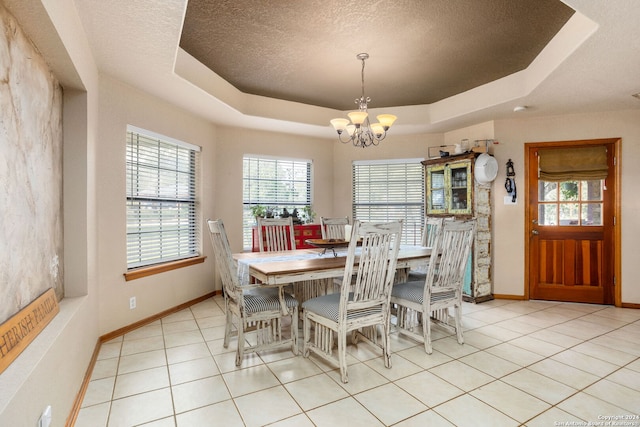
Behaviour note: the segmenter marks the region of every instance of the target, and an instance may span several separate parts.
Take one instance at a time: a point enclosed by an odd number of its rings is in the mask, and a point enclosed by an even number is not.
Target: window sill
[[[205,256],[199,256],[195,257],[146,267],[143,267],[131,270],[125,273],[124,274],[125,280],[129,281],[165,272],[196,264],[203,263],[206,258]]]

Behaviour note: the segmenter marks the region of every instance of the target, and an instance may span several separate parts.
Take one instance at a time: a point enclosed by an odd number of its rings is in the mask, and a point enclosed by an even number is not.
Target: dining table
[[[287,312],[282,295],[284,286],[298,282],[314,282],[319,284],[323,283],[323,279],[333,279],[344,276],[347,254],[347,248],[335,248],[335,253],[323,251],[322,249],[303,249],[274,252],[248,252],[236,253],[232,255],[238,266],[238,276],[243,287],[251,288],[268,287],[279,287],[283,311]],[[431,253],[431,247],[401,245],[398,254],[395,283],[406,281],[409,269],[416,268],[428,263]],[[354,269],[354,273],[357,273],[358,253],[359,248],[357,248]]]
[[[238,265],[238,277],[242,286],[246,286],[247,289],[265,287],[277,287],[282,311],[284,315],[289,313],[284,297],[284,286],[293,284],[297,286],[296,297],[302,304],[306,299],[323,294],[328,288],[328,284],[336,278],[343,276],[347,258],[347,247],[342,247],[330,252],[320,249],[302,249],[274,252],[243,252],[231,254]],[[422,267],[430,261],[431,247],[402,245],[398,251],[398,259],[396,265],[395,283],[399,283],[407,280],[409,269]],[[361,248],[356,248],[356,256],[353,273],[357,273],[358,252]]]

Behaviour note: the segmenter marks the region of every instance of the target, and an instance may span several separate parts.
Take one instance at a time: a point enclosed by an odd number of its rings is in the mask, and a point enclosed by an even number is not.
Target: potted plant
[[[303,207],[303,214],[305,221],[305,223],[309,224],[313,222],[315,218],[316,214],[310,205],[307,205]]]
[[[251,212],[254,217],[254,218],[263,217],[264,217],[266,213],[266,208],[263,206],[258,204],[250,207]]]

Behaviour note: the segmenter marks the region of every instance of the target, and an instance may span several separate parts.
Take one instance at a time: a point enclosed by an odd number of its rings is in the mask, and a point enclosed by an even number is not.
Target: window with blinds
[[[403,219],[402,244],[420,245],[421,240],[421,234],[424,223],[424,212],[425,194],[424,171],[421,163],[422,159],[400,159],[396,160],[368,161],[357,161],[353,163],[352,170],[353,219],[370,222],[380,222]]]
[[[302,217],[303,209],[307,206],[311,207],[312,203],[311,187],[312,165],[311,160],[302,160],[245,156],[243,160],[243,247],[249,250],[252,246],[252,228],[255,224],[255,219],[252,210],[253,206],[261,206],[266,210],[267,216],[277,217],[283,214],[285,210],[291,215],[296,208],[300,217]]]
[[[126,193],[127,219],[127,264],[129,269],[198,256],[199,252],[199,234],[196,192],[200,148],[189,144],[130,126],[127,130],[126,165],[127,188]]]

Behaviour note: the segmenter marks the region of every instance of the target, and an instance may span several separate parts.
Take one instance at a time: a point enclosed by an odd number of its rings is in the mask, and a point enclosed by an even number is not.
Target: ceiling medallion
[[[369,120],[367,111],[368,103],[372,100],[368,97],[365,97],[364,88],[364,76],[365,60],[369,58],[368,53],[361,53],[356,56],[362,63],[361,79],[362,83],[362,93],[360,98],[355,100],[356,105],[358,105],[358,111],[354,111],[347,114],[350,119],[340,118],[332,119],[330,122],[338,133],[339,139],[342,143],[347,143],[352,142],[354,146],[360,147],[364,148],[371,145],[377,145],[386,137],[386,133],[397,118],[395,115],[387,114],[381,114],[376,117],[378,122],[372,124]],[[343,135],[348,135],[348,139],[344,139]]]

